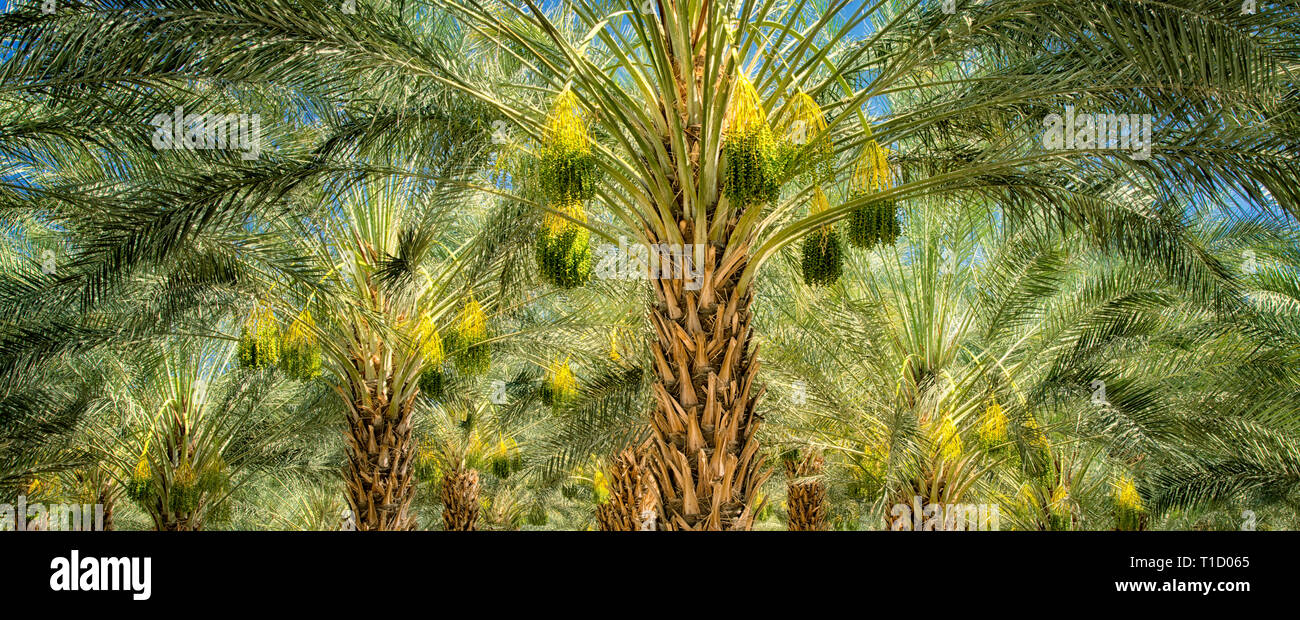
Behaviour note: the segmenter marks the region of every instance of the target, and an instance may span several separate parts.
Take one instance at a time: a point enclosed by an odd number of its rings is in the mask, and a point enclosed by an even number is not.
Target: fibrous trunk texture
[[[754,407],[763,390],[753,388],[759,364],[750,345],[752,288],[741,292],[737,282],[748,260],[748,250],[743,247],[724,257],[720,245],[708,244],[701,259],[691,256],[699,278],[663,277],[651,279],[658,303],[649,313],[657,337],[650,344],[658,376],[653,387],[655,402],[650,423],[653,433],[650,460],[658,485],[662,515],[661,530],[743,530],[752,529],[759,489],[771,471],[764,470],[756,435],[760,422]],[[680,221],[683,240],[694,238],[689,220]]]
[[[447,472],[443,477],[439,496],[444,506],[443,513],[444,529],[450,531],[475,531],[479,512],[479,475],[477,470],[469,469],[460,469]]]
[[[635,450],[628,448],[618,454],[609,464],[606,469],[609,492],[609,500],[597,507],[597,519],[601,531],[640,531],[657,529],[658,515],[658,493],[649,462],[649,444]]]
[[[819,531],[825,529],[827,502],[827,490],[824,482],[816,477],[820,475],[824,464],[824,459],[819,453],[810,452],[802,457],[785,461],[785,470],[787,478],[787,497],[788,527],[789,531]]]
[[[111,487],[106,484],[99,486],[96,502],[103,507],[103,514],[102,531],[115,531],[114,514],[116,496],[112,491]]]
[[[413,464],[415,452],[411,436],[411,427],[414,398],[410,398],[399,407],[395,416],[386,416],[392,391],[391,376],[383,372],[381,381],[371,381],[363,386],[350,386],[346,446],[348,462],[344,477],[349,505],[355,517],[357,531],[414,530],[415,521],[409,510],[415,491]],[[374,372],[363,372],[363,376],[375,376]]]
[[[163,524],[162,531],[200,531],[200,527],[188,519],[183,518],[179,519],[171,520]]]

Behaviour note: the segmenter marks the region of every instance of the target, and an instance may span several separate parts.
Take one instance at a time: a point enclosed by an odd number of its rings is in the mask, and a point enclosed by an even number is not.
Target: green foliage
[[[547,525],[549,521],[549,517],[545,507],[541,504],[535,504],[531,506],[527,515],[527,521],[529,525],[541,527]]]
[[[557,360],[548,370],[543,380],[539,391],[542,402],[549,407],[559,407],[574,400],[577,396],[577,381],[567,360],[561,361]]]
[[[471,298],[462,309],[457,319],[456,328],[448,336],[444,350],[452,350],[454,366],[459,374],[467,376],[475,376],[483,374],[490,368],[492,358],[486,317],[480,305],[476,299]]]

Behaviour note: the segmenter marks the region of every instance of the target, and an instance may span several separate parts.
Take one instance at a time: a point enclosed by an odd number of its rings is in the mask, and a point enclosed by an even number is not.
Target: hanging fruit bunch
[[[263,369],[275,366],[280,358],[279,330],[273,310],[269,307],[255,308],[247,321],[242,325],[238,346],[238,351],[241,367],[252,369]]]
[[[788,172],[790,164],[797,166],[797,176],[804,185],[817,185],[834,174],[834,158],[833,145],[827,132],[827,125],[824,112],[812,97],[800,90],[788,100],[782,111],[781,117],[785,124],[785,139],[782,143],[781,169]]]
[[[608,501],[610,492],[608,482],[603,470],[603,466],[596,457],[592,456],[591,460],[587,463],[578,465],[573,469],[567,482],[560,487],[561,495],[567,499],[577,501],[589,501],[599,505]]]
[[[228,465],[223,457],[219,456],[203,469],[198,481],[199,486],[204,492],[215,493],[228,489],[230,476]]]
[[[937,448],[939,457],[946,463],[956,463],[961,459],[965,451],[965,446],[957,428],[950,415],[944,415],[936,425],[932,423],[929,429],[931,439]]]
[[[843,258],[839,235],[832,224],[825,224],[802,240],[802,272],[805,283],[815,286],[831,285],[840,278],[843,270],[842,263]],[[827,198],[818,186],[814,191],[811,208],[811,214],[815,215],[829,209]]]
[[[287,375],[295,379],[305,381],[319,376],[321,372],[321,351],[315,330],[316,326],[309,311],[303,310],[287,329],[280,347],[280,367]]]
[[[205,467],[198,481],[198,488],[203,495],[208,498],[208,506],[205,521],[225,521],[229,519],[232,508],[230,501],[222,501],[228,497],[231,487],[231,478],[227,462],[223,457],[219,456]]]
[[[584,202],[594,196],[597,180],[596,160],[591,148],[586,122],[574,93],[567,88],[558,95],[549,113],[538,160],[536,186],[551,209],[568,217],[550,213],[545,216],[536,241],[536,253],[541,273],[548,282],[563,288],[572,288],[586,283],[591,277],[593,264],[589,230],[584,225],[587,220],[583,207]]]
[[[422,313],[417,328],[417,340],[423,364],[419,379],[420,392],[429,398],[437,400],[443,396],[444,382],[443,367],[445,360],[445,354],[442,339],[431,316],[427,313]]]
[[[999,402],[994,398],[990,397],[981,416],[978,429],[978,437],[986,452],[993,453],[999,453],[1006,452],[1011,445],[1007,442],[1007,423],[1008,419]]]
[[[568,218],[549,212],[543,217],[542,227],[535,244],[537,258],[541,273],[548,282],[562,288],[573,288],[584,284],[589,281],[593,271],[593,256],[590,244],[590,230],[574,221],[585,223],[587,218],[579,201],[556,204],[555,209]]]
[[[491,359],[490,345],[486,343],[488,336],[486,324],[486,317],[479,303],[472,295],[459,314],[453,339],[453,348],[455,352],[455,366],[458,373],[468,376],[480,375],[490,369]]]
[[[541,388],[541,397],[546,406],[557,407],[573,399],[577,394],[577,382],[566,357],[564,361],[557,360],[549,367]]]
[[[125,490],[128,498],[143,505],[149,503],[154,496],[154,481],[150,464],[146,455],[142,453],[137,462]]]
[[[174,472],[172,483],[168,493],[169,507],[171,512],[182,515],[191,513],[198,507],[200,492],[197,473],[188,461],[184,461]]]
[[[896,206],[893,200],[874,199],[854,209],[850,217],[849,242],[856,247],[869,249],[878,244],[894,245],[901,231]],[[850,184],[850,199],[859,199],[892,188],[893,178],[888,161],[888,152],[873,139],[868,139],[856,165]]]
[[[722,176],[722,190],[725,197],[734,204],[746,206],[771,202],[779,196],[780,190],[781,159],[780,150],[771,130],[759,96],[751,82],[743,75],[739,75],[733,88],[725,120],[726,128],[723,145],[724,169]]]
[[[832,174],[832,145],[828,136],[824,135],[827,127],[823,111],[810,96],[800,91],[787,101],[779,116],[784,122],[784,139],[781,143],[780,165],[783,178],[789,166],[794,165],[802,182],[813,186],[813,194],[809,204],[810,215],[816,215],[830,209],[826,194],[818,184]],[[805,237],[802,242],[802,276],[807,285],[822,286],[834,283],[842,273],[842,251],[839,235],[832,224],[827,223]]]
[[[489,459],[490,470],[496,478],[506,479],[511,473],[521,470],[523,465],[522,455],[517,443],[511,438],[501,438]]]
[[[538,159],[538,186],[543,195],[549,200],[557,203],[586,201],[594,195],[597,181],[597,167],[588,134],[586,120],[583,116],[577,97],[570,89],[566,88],[557,97],[548,116],[543,145]]]
[[[1134,531],[1145,530],[1147,518],[1141,497],[1136,488],[1135,482],[1131,478],[1121,475],[1114,484],[1113,498],[1115,507],[1116,529],[1122,531]]]

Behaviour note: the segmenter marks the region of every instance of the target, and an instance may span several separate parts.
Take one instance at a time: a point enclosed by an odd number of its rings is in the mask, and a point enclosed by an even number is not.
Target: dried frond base
[[[480,507],[479,500],[479,472],[472,469],[450,471],[444,475],[440,490],[440,498],[443,504],[443,514],[444,528],[449,531],[476,531]]]
[[[660,493],[661,530],[751,530],[755,516],[761,508],[760,489],[770,473],[759,450],[757,432],[762,422],[754,408],[764,389],[754,384],[759,367],[755,348],[751,351],[753,290],[737,286],[749,259],[745,247],[724,258],[718,245],[708,245],[698,266],[702,281],[696,291],[688,287],[684,278],[652,280],[658,303],[649,314],[656,336],[650,345],[657,375],[653,388],[655,403],[650,423],[653,434],[650,460]],[[683,238],[693,237],[691,221],[680,221]]]
[[[787,494],[788,530],[793,531],[820,531],[826,529],[827,491],[825,483],[816,477],[822,473],[824,460],[821,454],[816,452],[810,452],[802,457],[785,461],[785,469],[787,480]]]
[[[382,413],[388,409],[389,383],[385,380],[383,389],[377,389],[375,385],[351,386],[346,437],[347,466],[344,476],[348,502],[357,522],[357,531],[414,530],[416,523],[409,510],[414,497],[415,481],[413,466],[415,452],[411,434],[413,398],[398,408],[399,414],[390,420]],[[359,390],[365,390],[369,393],[362,397]]]
[[[649,445],[644,445],[636,450],[626,449],[617,455],[606,467],[606,477],[609,489],[609,500],[597,507],[597,519],[601,531],[636,531],[657,529],[658,512],[658,493],[649,462]]]

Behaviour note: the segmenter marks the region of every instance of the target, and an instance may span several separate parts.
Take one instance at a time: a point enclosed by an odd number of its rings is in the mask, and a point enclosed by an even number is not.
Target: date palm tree
[[[88,241],[41,300],[5,298],[6,309],[34,310],[24,327],[0,335],[0,366],[10,371],[45,355],[120,336],[100,323],[70,338],[74,323],[57,306],[71,303],[90,314],[146,272],[185,255],[210,285],[248,222],[297,217],[302,204],[334,204],[283,198],[357,174],[377,152],[401,150],[404,174],[474,184],[434,163],[449,145],[437,104],[460,104],[454,119],[503,120],[527,167],[504,165],[507,180],[477,185],[544,214],[536,252],[553,284],[574,287],[601,270],[588,253],[591,239],[691,248],[693,278],[654,279],[648,312],[654,378],[651,466],[658,483],[661,527],[669,529],[749,529],[769,470],[760,447],[759,361],[752,313],[761,294],[791,295],[759,270],[785,247],[803,242],[806,279],[825,285],[839,277],[844,223],[849,245],[889,245],[904,226],[894,203],[930,199],[996,213],[1007,220],[1080,224],[1117,255],[1173,256],[1160,233],[1171,203],[1230,208],[1235,194],[1256,207],[1296,215],[1296,103],[1293,92],[1295,24],[1282,12],[1240,13],[1195,2],[957,3],[952,13],[935,3],[664,0],[618,4],[586,0],[543,7],[530,2],[358,2],[355,13],[317,0],[164,1],[143,5],[89,2],[44,15],[33,3],[0,17],[12,55],[0,69],[9,118],[0,139],[21,165],[103,156],[77,136],[92,136],[110,152],[147,149],[147,135],[120,120],[169,109],[182,100],[204,110],[235,101],[265,107],[269,150],[264,160],[170,152],[176,171],[136,159],[124,184],[116,161],[102,184],[25,184],[0,194],[18,212],[32,211],[31,195]],[[350,395],[366,436],[357,489],[358,510],[377,515],[376,527],[405,527],[406,482],[374,479],[409,458],[404,429],[372,453],[368,436],[380,408],[403,420],[407,385],[388,395],[378,376],[408,379],[417,363],[395,358],[370,375],[358,368],[347,377],[376,382]],[[1082,113],[1151,115],[1153,131],[1150,157],[1082,142],[1073,150],[1042,149],[1042,120],[1071,106]],[[398,310],[369,342],[392,350],[415,318]],[[367,321],[388,302],[362,278],[351,283],[373,305],[353,307]],[[294,279],[303,304],[323,272]],[[1138,190],[1162,200],[1157,207],[1119,198]],[[324,346],[338,363],[348,363],[345,346]],[[362,253],[365,272],[376,270],[379,256]],[[182,308],[201,296],[167,297]],[[145,320],[127,327],[148,333]]]
[[[848,219],[853,244],[890,243],[899,233],[894,201],[925,198],[961,201],[1017,219],[1047,218],[1096,226],[1119,253],[1158,251],[1147,233],[1122,229],[1142,212],[1110,198],[1132,187],[1182,196],[1228,186],[1249,193],[1295,171],[1276,148],[1294,139],[1281,121],[1295,112],[1258,92],[1280,92],[1273,69],[1290,64],[1276,54],[1289,44],[1257,30],[1259,17],[1228,16],[1192,6],[1092,3],[1044,6],[1029,3],[963,4],[957,15],[920,3],[796,3],[659,0],[625,5],[578,1],[546,9],[534,4],[437,2],[482,39],[480,62],[495,54],[509,68],[523,67],[531,80],[521,86],[466,71],[446,57],[434,69],[437,77],[490,105],[517,128],[535,164],[515,170],[525,201],[606,238],[623,233],[648,246],[693,247],[698,289],[685,278],[652,278],[649,314],[655,370],[652,459],[666,529],[749,529],[758,508],[759,489],[769,474],[758,441],[758,362],[752,319],[758,269],[780,249],[806,236],[804,278],[825,284],[838,278],[841,249],[834,223]],[[1070,103],[1081,109],[1116,110],[1154,116],[1158,142],[1150,159],[1096,147],[1071,151],[1039,149],[1039,120]],[[614,229],[586,222],[580,204],[591,197],[613,215]],[[1186,99],[1187,86],[1207,79],[1227,100]],[[1261,112],[1256,122],[1222,128],[1224,110]],[[1152,36],[1184,42],[1148,53]],[[1295,212],[1293,188],[1281,188],[1283,208]]]
[[[233,492],[246,481],[270,446],[301,427],[285,419],[267,429],[266,421],[276,419],[275,412],[284,409],[285,390],[271,377],[239,372],[234,363],[235,346],[231,341],[206,342],[183,339],[164,344],[161,355],[133,356],[140,362],[120,370],[124,370],[95,402],[96,412],[84,427],[85,440],[117,487],[142,510],[156,531],[198,531],[229,516]]]
[[[897,247],[850,261],[846,278],[825,293],[775,299],[761,317],[781,405],[768,414],[796,447],[809,442],[828,450],[833,519],[839,527],[897,525],[899,516],[935,504],[985,503],[999,506],[1002,529],[1137,529],[1171,518],[1194,522],[1235,506],[1264,507],[1293,487],[1288,454],[1294,441],[1294,370],[1277,365],[1292,357],[1294,290],[1284,272],[1296,250],[1293,231],[1248,219],[1173,226],[1168,230],[1169,256],[1119,261],[1080,228],[1014,228],[940,204],[909,209],[910,228]],[[797,277],[796,258],[774,264],[774,272]],[[949,434],[931,422],[939,415],[952,422]],[[1223,467],[1250,470],[1251,476],[1225,475]],[[1241,260],[1246,247],[1256,266]],[[1288,522],[1274,512],[1272,523]]]
[[[8,42],[25,48],[3,67],[4,81],[15,86],[4,106],[7,146],[15,154],[12,171],[36,200],[16,207],[15,214],[34,212],[64,228],[71,247],[57,271],[11,286],[5,300],[31,318],[4,337],[30,330],[42,338],[12,338],[5,347],[7,369],[41,359],[179,330],[198,338],[240,338],[240,364],[259,369],[274,367],[309,383],[328,376],[345,406],[348,496],[360,529],[410,529],[415,523],[407,509],[413,496],[411,418],[421,375],[441,373],[442,335],[457,336],[455,325],[474,288],[512,253],[485,238],[473,243],[478,205],[466,205],[451,187],[427,179],[452,179],[481,168],[485,126],[481,114],[431,89],[403,96],[391,91],[340,101],[313,89],[288,98],[269,96],[266,82],[193,76],[204,84],[192,91],[158,65],[143,70],[150,94],[138,96],[107,85],[116,79],[106,75],[79,94],[102,110],[125,110],[146,120],[160,110],[223,114],[233,108],[267,119],[266,131],[252,139],[275,147],[250,160],[235,153],[156,149],[144,126],[107,120],[111,113],[76,116],[68,90],[44,90],[28,72],[58,39],[23,9],[2,17],[24,33]],[[133,30],[134,7],[67,6],[68,28]],[[437,158],[410,159],[410,144],[394,138],[391,128],[398,124],[422,149],[441,144]],[[487,350],[482,336],[449,342],[448,358]],[[225,332],[213,329],[212,316],[191,316],[214,305],[238,316]],[[88,62],[117,52],[86,49],[75,63]],[[366,90],[366,77],[345,78],[347,93]],[[474,302],[492,312],[496,295],[486,290]],[[105,146],[94,154],[70,134]],[[29,163],[39,159],[57,162],[51,173]],[[509,220],[484,234],[500,236]]]
[[[792,531],[818,531],[826,529],[827,521],[827,491],[825,482],[817,477],[822,474],[825,458],[817,451],[810,451],[801,455],[797,450],[783,455],[783,461],[787,482],[786,500],[788,529]]]

